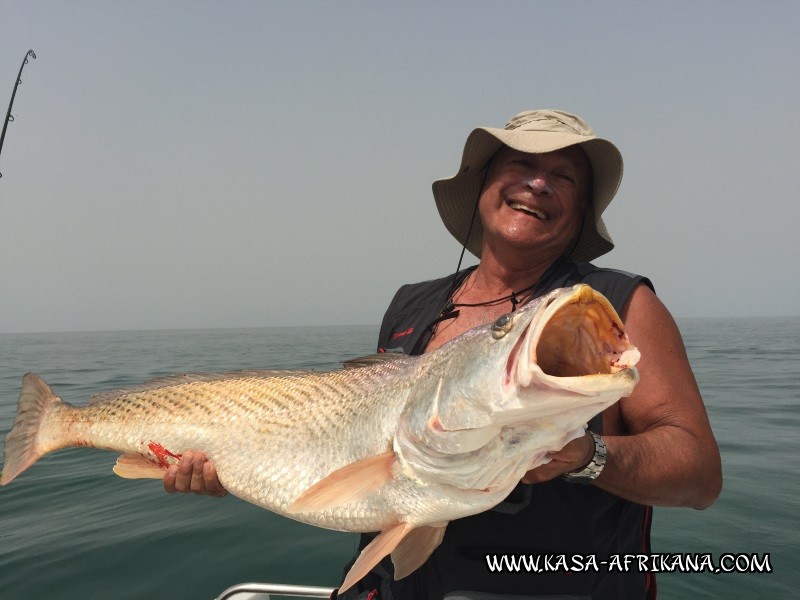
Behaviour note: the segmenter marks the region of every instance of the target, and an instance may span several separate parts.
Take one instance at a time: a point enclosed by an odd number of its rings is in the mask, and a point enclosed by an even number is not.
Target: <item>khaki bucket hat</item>
[[[527,110],[514,116],[502,129],[483,127],[473,130],[466,141],[459,172],[450,178],[433,182],[433,194],[441,217],[449,232],[475,256],[481,256],[483,227],[478,217],[469,232],[473,211],[482,189],[487,163],[503,145],[527,153],[546,153],[579,144],[589,158],[593,171],[592,203],[578,241],[569,256],[574,260],[589,261],[610,251],[614,244],[601,216],[617,191],[622,179],[623,163],[621,154],[614,144],[598,137],[585,121],[574,115],[556,110]]]

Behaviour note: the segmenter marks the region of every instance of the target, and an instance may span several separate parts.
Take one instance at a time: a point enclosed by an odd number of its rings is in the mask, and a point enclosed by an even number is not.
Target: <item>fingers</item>
[[[200,495],[225,496],[227,492],[219,480],[214,467],[212,463],[208,462],[206,455],[202,452],[187,450],[183,454],[179,464],[171,465],[164,476],[163,483],[166,492],[171,494],[176,492],[187,493],[194,493]]]
[[[163,483],[165,491],[170,494],[173,494],[178,491],[175,484],[176,477],[178,469],[178,465],[171,465],[168,469],[163,479]]]
[[[540,483],[550,480],[570,470],[571,469],[563,469],[560,464],[552,462],[535,468],[526,473],[521,480],[522,482],[527,484]]]
[[[527,472],[522,479],[522,483],[542,483],[571,471],[579,470],[587,465],[591,460],[594,454],[594,440],[588,432],[581,437],[571,441],[560,450],[555,452],[548,452],[547,457],[551,459],[547,464],[541,465]]]
[[[206,493],[213,496],[220,497],[227,495],[227,490],[222,485],[218,478],[214,465],[210,462],[205,462],[203,466],[203,479],[205,483]]]
[[[559,462],[571,467],[567,470],[576,470],[584,467],[591,461],[594,454],[594,440],[590,433],[584,432],[583,436],[573,440],[567,444],[559,451],[547,453],[547,456],[554,462]]]

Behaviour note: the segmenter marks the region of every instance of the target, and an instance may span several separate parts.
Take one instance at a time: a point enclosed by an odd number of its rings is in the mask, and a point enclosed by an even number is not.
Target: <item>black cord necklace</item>
[[[537,286],[539,281],[527,287],[517,291],[513,291],[508,295],[495,299],[483,302],[475,303],[454,303],[451,297],[442,310],[442,315],[449,313],[460,307],[470,307],[493,306],[501,303],[510,300],[512,305],[512,313],[516,310],[517,305],[524,301],[519,297],[531,291]]]
[[[454,303],[452,297],[457,290],[454,290],[450,298],[442,309],[439,316],[427,325],[426,330],[428,334],[433,334],[437,324],[443,321],[457,318],[460,313],[458,307],[475,307],[496,305],[507,300],[511,300],[513,313],[516,309],[517,305],[523,302],[519,297],[521,295],[531,291],[540,283],[538,281],[532,285],[518,291],[514,291],[503,297],[488,301],[479,303]],[[424,335],[418,338],[410,354],[415,355],[420,353],[425,344],[427,344],[428,338]]]
[[[458,271],[454,275],[454,279],[449,298],[440,312],[438,317],[429,323],[425,328],[427,335],[420,335],[409,354],[414,355],[420,354],[429,341],[429,336],[434,333],[436,325],[443,321],[457,318],[460,312],[457,307],[469,307],[493,305],[508,300],[512,301],[512,312],[516,309],[517,305],[523,302],[519,297],[528,292],[536,293],[536,287],[540,284],[546,285],[563,261],[563,257],[553,263],[536,283],[526,288],[511,293],[503,297],[481,303],[454,303],[452,298],[461,286],[456,287]],[[461,284],[466,281],[466,277]]]

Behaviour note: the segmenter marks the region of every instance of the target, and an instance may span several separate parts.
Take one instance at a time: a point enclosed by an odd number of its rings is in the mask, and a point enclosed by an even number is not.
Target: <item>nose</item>
[[[547,178],[541,174],[535,174],[525,181],[525,185],[537,194],[552,194],[552,189]]]

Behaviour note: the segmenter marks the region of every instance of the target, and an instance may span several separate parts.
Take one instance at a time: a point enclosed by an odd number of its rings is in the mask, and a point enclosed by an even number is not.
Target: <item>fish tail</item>
[[[18,411],[11,430],[5,439],[4,448],[4,462],[0,483],[5,486],[45,454],[56,449],[69,445],[48,440],[49,443],[43,443],[41,432],[47,417],[58,405],[65,407],[69,406],[60,399],[43,380],[33,373],[29,373],[24,376],[18,404]]]

